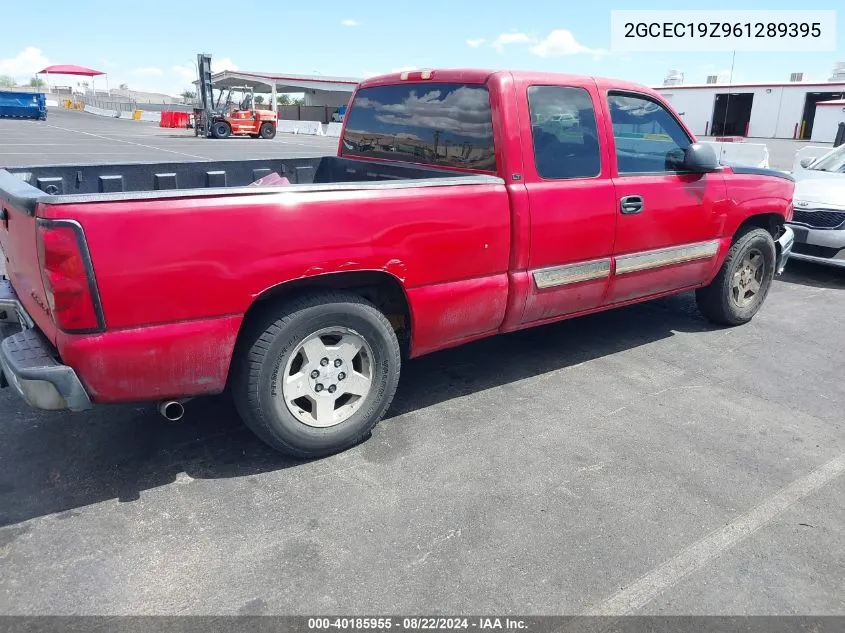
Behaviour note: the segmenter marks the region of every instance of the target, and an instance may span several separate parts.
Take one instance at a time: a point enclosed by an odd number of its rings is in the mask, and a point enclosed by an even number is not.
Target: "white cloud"
[[[213,74],[225,71],[235,71],[239,70],[238,66],[233,63],[231,59],[227,57],[215,60],[216,59],[212,59],[211,64],[211,70]]]
[[[118,64],[112,61],[107,58],[100,58],[100,63],[104,66],[108,68],[117,68]]]
[[[472,48],[477,48],[483,44],[486,40],[484,38],[480,38],[478,39],[467,39],[466,42],[467,45]]]
[[[620,61],[625,62],[629,62],[633,61],[633,58],[631,56],[627,55],[620,57]]]
[[[9,75],[15,78],[22,78],[31,77],[40,70],[49,65],[50,61],[39,48],[33,47],[26,47],[13,57],[9,58],[0,59],[0,75]]]
[[[185,65],[175,65],[171,67],[171,72],[184,81],[191,82],[197,80],[197,73],[195,65],[183,64]]]
[[[360,22],[356,20],[352,19],[345,19],[341,21],[341,25],[348,27],[353,27],[360,26]]]
[[[542,57],[547,57],[564,56],[578,54],[591,54],[595,57],[600,58],[608,53],[602,49],[593,49],[583,45],[577,41],[571,31],[564,29],[557,29],[552,31],[549,35],[534,46],[530,48],[531,52],[536,55]]]
[[[491,43],[491,47],[501,53],[506,45],[517,44],[528,44],[532,43],[536,40],[521,32],[502,33]]]
[[[150,77],[159,77],[164,75],[164,71],[162,69],[155,67],[143,67],[132,70],[132,74],[139,76]]]

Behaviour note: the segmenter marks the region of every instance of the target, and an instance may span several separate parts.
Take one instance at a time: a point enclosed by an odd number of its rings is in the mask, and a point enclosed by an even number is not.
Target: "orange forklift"
[[[214,97],[210,66],[212,56],[205,54],[198,54],[199,87],[199,106],[194,108],[194,135],[216,138],[226,138],[232,135],[247,135],[253,138],[271,139],[275,137],[277,128],[277,114],[270,110],[259,110],[255,108],[253,89],[248,86],[234,86],[224,90],[220,89],[216,102]],[[237,92],[242,98],[236,104],[234,97]]]

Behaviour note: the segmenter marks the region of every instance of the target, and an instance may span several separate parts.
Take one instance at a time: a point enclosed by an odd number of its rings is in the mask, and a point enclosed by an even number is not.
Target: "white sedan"
[[[796,235],[791,258],[835,266],[845,267],[845,144],[816,159],[803,159],[801,169],[792,173],[796,181],[794,196],[794,217],[790,225]]]

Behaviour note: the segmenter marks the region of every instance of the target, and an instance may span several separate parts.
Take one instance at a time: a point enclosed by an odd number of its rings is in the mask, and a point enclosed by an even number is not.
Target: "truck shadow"
[[[138,499],[142,492],[189,478],[204,479],[243,477],[295,467],[303,462],[284,457],[265,446],[243,426],[227,396],[198,399],[186,404],[186,418],[180,423],[168,423],[150,406],[103,407],[77,414],[52,414],[29,410],[6,389],[0,397],[0,507],[0,527],[55,513],[59,519],[75,515],[74,509],[113,499],[127,503]],[[698,314],[691,296],[683,295],[488,339],[405,363],[399,391],[379,433],[390,433],[390,419],[457,397],[510,383],[671,337],[676,331],[701,332],[710,328]]]

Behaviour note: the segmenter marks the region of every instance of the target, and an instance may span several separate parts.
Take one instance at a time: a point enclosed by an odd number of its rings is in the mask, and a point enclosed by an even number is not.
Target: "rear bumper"
[[[49,344],[36,328],[32,327],[32,322],[20,303],[9,282],[0,280],[0,387],[10,386],[26,402],[32,407],[47,410],[86,410],[92,407],[91,400],[73,369],[58,362]]]

